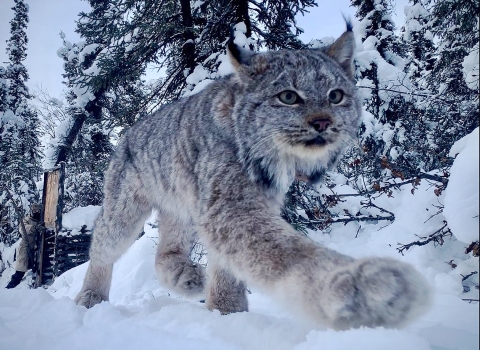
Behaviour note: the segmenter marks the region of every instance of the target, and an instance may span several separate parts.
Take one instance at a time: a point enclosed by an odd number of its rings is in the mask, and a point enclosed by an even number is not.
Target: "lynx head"
[[[240,160],[253,181],[258,182],[275,192],[286,191],[296,176],[314,183],[318,181],[327,169],[333,166],[344,148],[356,135],[360,114],[360,103],[356,96],[353,68],[354,38],[351,27],[347,24],[347,31],[333,44],[327,48],[292,51],[286,50],[274,52],[254,53],[242,49],[230,42],[229,52],[236,71],[233,77],[239,87],[234,92],[233,121]]]

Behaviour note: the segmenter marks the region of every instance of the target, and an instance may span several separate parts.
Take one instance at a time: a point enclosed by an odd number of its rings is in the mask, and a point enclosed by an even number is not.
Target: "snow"
[[[322,48],[333,44],[335,42],[335,38],[333,37],[322,37],[324,38],[312,40],[308,45],[310,48],[314,48],[314,49],[318,48]]]
[[[392,225],[353,223],[334,226],[329,234],[316,231],[308,232],[311,238],[331,248],[358,258],[371,255],[392,257],[413,264],[428,280],[434,290],[434,298],[431,308],[426,314],[403,329],[364,328],[340,332],[311,325],[285,310],[268,296],[253,289],[249,296],[250,312],[223,316],[217,311],[208,311],[203,303],[179,296],[159,286],[155,276],[154,259],[158,239],[155,229],[146,223],[144,234],[115,265],[109,302],[102,303],[88,310],[74,304],[73,299],[80,289],[88,263],[68,271],[56,279],[48,289],[29,289],[25,280],[14,290],[3,289],[13,271],[10,266],[0,278],[0,349],[36,350],[57,349],[212,349],[312,350],[316,349],[355,350],[428,350],[473,350],[479,347],[479,315],[478,303],[469,303],[461,299],[478,299],[478,274],[469,278],[471,289],[464,293],[466,282],[461,277],[478,270],[478,259],[464,253],[465,244],[448,236],[443,246],[415,246],[405,251],[403,256],[397,252],[398,243],[406,244],[424,237],[440,227],[445,219],[442,214],[431,216],[437,211],[438,201],[444,201],[444,195],[437,197],[428,183],[424,180],[412,194],[408,186],[403,191],[394,189],[392,197],[383,196],[375,199],[375,204],[394,212],[396,219]],[[64,227],[77,228],[86,223],[89,228],[101,207],[90,206],[75,209],[63,216]],[[462,154],[469,155],[470,149],[478,140],[478,129],[476,139],[471,135],[462,142],[455,164],[468,166],[459,160]],[[345,178],[338,174],[331,174],[337,193],[354,193]],[[344,207],[353,212],[364,210],[356,197],[345,197]],[[11,262],[14,248],[0,247],[3,257]],[[446,263],[451,260],[458,266],[454,269]],[[321,187],[320,192],[331,193],[327,187]],[[451,181],[458,175],[452,172]],[[478,168],[478,159],[472,164]]]
[[[228,58],[228,54],[220,54],[217,61],[221,62],[217,70],[217,73],[218,77],[222,77],[232,73],[234,72],[234,68],[229,57]]]
[[[97,217],[101,210],[101,206],[96,206],[91,205],[84,207],[78,207],[73,209],[67,213],[62,215],[62,224],[63,228],[70,229],[81,229],[84,224],[87,228],[92,229],[94,225],[94,221],[96,217]]]
[[[464,77],[466,83],[469,88],[473,90],[478,91],[479,87],[479,73],[480,75],[479,66],[479,44],[477,43],[470,51],[468,55],[464,59],[462,63]]]
[[[73,87],[72,91],[73,91],[76,97],[76,107],[83,108],[87,105],[87,103],[95,99],[95,97],[91,90],[86,86],[83,86],[79,84],[78,84]],[[92,72],[93,75],[96,72]]]
[[[241,23],[237,23],[234,27],[234,43],[242,47],[246,47],[248,43],[248,39],[245,34],[247,30],[246,26],[244,22],[239,22]]]
[[[209,72],[203,67],[204,66],[200,64],[195,67],[195,68],[193,72],[186,78],[186,82],[189,84],[194,85],[198,83],[203,80],[209,76]]]
[[[85,59],[85,57],[89,55],[95,51],[100,45],[98,44],[91,44],[87,45],[82,49],[78,55],[79,63],[83,63]]]
[[[0,112],[0,123],[5,124],[11,127],[16,126],[20,127],[21,128],[24,124],[24,122],[21,117],[16,115],[14,112],[9,109],[4,112]]]
[[[67,117],[64,121],[57,120],[53,138],[49,138],[46,134],[43,139],[44,153],[44,158],[42,164],[44,169],[49,169],[55,166],[56,157],[56,153],[59,144],[63,143],[66,136],[71,127],[72,123],[72,119]],[[59,100],[56,100],[61,104],[63,103]]]
[[[475,241],[479,240],[479,156],[479,128],[476,128],[472,133],[462,138],[453,145],[449,155],[454,156],[458,154],[450,170],[450,174],[449,183],[446,189],[444,214],[446,218],[450,228],[457,239],[465,243],[469,244]]]
[[[406,23],[405,27],[405,31],[403,35],[404,40],[407,41],[411,40],[411,32],[420,32],[423,27],[417,19],[426,18],[429,16],[428,12],[420,2],[411,6],[405,6],[404,9]]]

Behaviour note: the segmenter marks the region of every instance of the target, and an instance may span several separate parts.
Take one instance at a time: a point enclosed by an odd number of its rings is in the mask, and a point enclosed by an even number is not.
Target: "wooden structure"
[[[79,232],[73,234],[71,230],[63,229],[56,235],[55,242],[55,246],[53,258],[53,277],[55,278],[70,269],[84,263],[89,260],[89,248],[91,240],[91,235],[92,231],[87,229],[85,224]]]
[[[62,227],[62,217],[65,171],[65,167],[63,162],[58,167],[44,172],[44,179],[41,222],[45,225],[38,231],[35,250],[34,266],[33,270],[35,274],[35,287],[38,287],[51,284],[55,278],[68,270],[89,260],[88,254],[91,238],[92,229],[88,229],[85,225],[79,230],[66,229]]]
[[[53,263],[55,252],[55,242],[57,234],[62,229],[62,215],[64,188],[65,165],[62,161],[59,166],[50,170],[44,172],[44,180],[42,204],[42,213],[41,220],[44,224],[44,228],[38,236],[36,251],[36,261],[34,271],[36,275],[35,283],[36,287],[51,283],[53,279]]]

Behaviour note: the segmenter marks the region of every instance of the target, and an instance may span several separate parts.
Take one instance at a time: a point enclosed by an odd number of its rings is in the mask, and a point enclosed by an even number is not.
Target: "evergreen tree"
[[[357,184],[362,188],[393,177],[404,176],[392,166],[398,160],[398,144],[401,140],[403,128],[402,121],[407,104],[401,93],[407,91],[408,86],[402,86],[405,82],[403,70],[405,48],[401,41],[394,32],[395,26],[391,17],[392,9],[392,4],[390,0],[352,0],[352,5],[357,7],[356,15],[360,23],[359,29],[363,44],[363,50],[357,55],[356,64],[356,77],[364,100],[365,116],[360,129],[360,142],[358,146],[351,150],[340,166],[341,171],[348,177],[353,177],[357,179]]]
[[[403,104],[403,117],[401,122],[402,130],[402,140],[398,144],[396,151],[398,155],[395,166],[405,177],[409,178],[442,166],[432,148],[435,136],[433,132],[432,124],[428,120],[428,116],[431,111],[428,107],[432,94],[427,85],[427,80],[435,63],[435,45],[433,40],[431,6],[431,0],[411,0],[409,6],[404,7],[406,23],[402,29],[402,38],[406,52],[406,61],[404,71],[409,84],[409,101]]]
[[[433,32],[439,42],[436,52],[437,58],[428,79],[428,86],[436,95],[434,102],[430,106],[431,111],[429,121],[435,125],[436,144],[438,157],[446,157],[454,142],[472,131],[479,125],[478,114],[478,51],[479,35],[478,31],[479,19],[479,0],[437,0],[434,5],[432,15],[434,24]],[[464,62],[472,53],[477,64],[476,73],[469,78],[476,76],[476,81],[465,81],[471,72],[465,71]]]
[[[6,69],[2,66],[0,66],[0,115],[5,112],[8,108],[7,100],[8,94],[7,73]]]
[[[0,162],[1,166],[0,173],[0,196],[1,238],[4,243],[11,244],[19,237],[19,222],[28,211],[31,203],[39,200],[35,182],[40,174],[38,129],[39,123],[37,115],[28,104],[31,98],[26,83],[28,79],[28,73],[23,63],[25,59],[28,40],[25,31],[28,24],[28,7],[23,0],[15,0],[14,17],[10,22],[11,28],[11,36],[7,43],[7,53],[10,61],[4,74],[6,80],[1,86],[8,86],[8,92],[2,89],[6,103],[3,103],[0,124]]]
[[[405,66],[405,70],[415,89],[425,89],[425,79],[432,69],[435,62],[435,47],[433,39],[432,16],[430,12],[431,8],[431,0],[410,0],[410,6],[405,6],[405,25],[402,29],[402,38],[408,54]]]

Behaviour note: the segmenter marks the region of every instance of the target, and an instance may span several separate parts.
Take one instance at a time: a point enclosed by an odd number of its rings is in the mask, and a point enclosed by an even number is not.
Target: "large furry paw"
[[[188,296],[201,296],[204,292],[206,276],[205,269],[200,265],[192,262],[189,258],[182,255],[172,254],[160,257],[157,261],[156,264],[157,275],[158,279],[162,284],[178,293]]]
[[[395,328],[400,327],[423,312],[428,306],[430,298],[430,289],[424,278],[411,266],[392,259],[382,258],[361,259],[349,266],[335,271],[327,282],[324,291],[327,301],[324,305],[324,309],[336,329],[357,328],[361,326],[373,327],[382,326],[389,328]]]
[[[76,297],[74,301],[75,301],[77,305],[85,306],[88,309],[100,303],[105,300],[101,296],[100,294],[94,291],[90,290],[85,290],[87,291],[80,292]]]
[[[213,271],[209,287],[206,303],[209,310],[219,310],[222,315],[239,312],[244,312],[248,311],[248,301],[246,293],[246,286],[242,281],[238,281],[233,275],[225,270],[216,270],[218,271]]]

